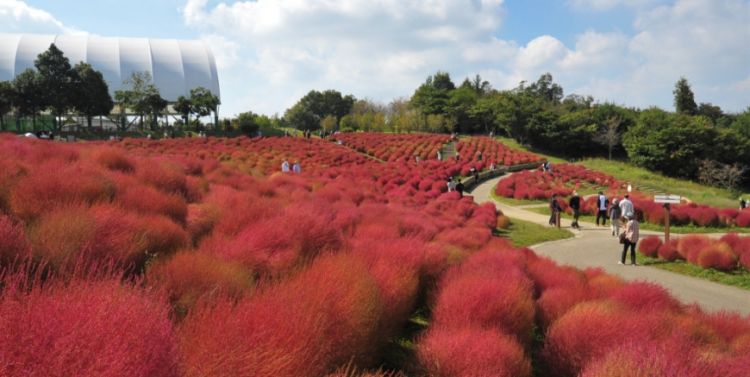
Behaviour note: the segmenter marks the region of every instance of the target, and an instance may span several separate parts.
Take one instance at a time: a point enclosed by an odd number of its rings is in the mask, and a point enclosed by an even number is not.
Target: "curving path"
[[[710,311],[728,310],[738,312],[744,315],[750,315],[750,291],[687,276],[651,267],[643,266],[618,265],[622,249],[616,238],[612,236],[610,228],[598,227],[593,223],[580,222],[581,230],[570,229],[570,220],[562,219],[562,227],[569,229],[575,234],[574,238],[543,243],[531,247],[537,254],[546,256],[560,263],[574,266],[578,268],[599,267],[609,273],[617,275],[627,280],[636,280],[647,281],[659,284],[684,303],[697,303],[703,308]],[[497,202],[491,197],[491,191],[500,179],[509,175],[488,180],[475,187],[471,193],[477,203],[491,202],[507,216],[524,220],[547,226],[549,217]],[[644,235],[661,233],[645,231],[640,232]]]

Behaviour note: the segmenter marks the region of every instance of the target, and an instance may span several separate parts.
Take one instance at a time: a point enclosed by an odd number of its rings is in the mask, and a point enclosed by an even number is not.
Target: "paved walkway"
[[[530,247],[537,253],[548,257],[561,264],[571,265],[579,268],[596,267],[603,268],[606,272],[617,275],[627,280],[636,280],[647,281],[659,284],[684,303],[697,303],[703,308],[710,311],[728,310],[750,315],[750,291],[687,276],[647,266],[618,265],[622,248],[608,226],[604,228],[591,223],[580,222],[582,230],[571,230],[570,225],[570,219],[562,219],[562,227],[572,231],[576,237],[562,240],[543,243]],[[541,225],[548,226],[549,215],[539,214],[494,201],[490,194],[496,183],[507,175],[483,182],[470,193],[477,203],[492,202],[507,216],[533,222]],[[661,233],[641,231],[644,235]]]

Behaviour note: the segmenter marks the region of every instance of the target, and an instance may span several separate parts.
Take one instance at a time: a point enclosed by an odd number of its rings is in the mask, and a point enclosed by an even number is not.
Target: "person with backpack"
[[[604,195],[602,191],[599,191],[597,199],[597,210],[596,225],[599,226],[600,224],[600,218],[601,220],[601,225],[606,226],[607,215],[607,211],[609,204],[609,199]]]

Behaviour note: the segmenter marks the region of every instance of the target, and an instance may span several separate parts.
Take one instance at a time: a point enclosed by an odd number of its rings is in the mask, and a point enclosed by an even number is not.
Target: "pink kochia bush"
[[[120,376],[124,377],[179,376],[177,348],[167,303],[159,294],[122,284],[116,279],[97,281],[76,280],[66,283],[42,283],[37,281],[29,288],[20,282],[29,278],[23,275],[6,276],[6,286],[0,298],[0,376]]]

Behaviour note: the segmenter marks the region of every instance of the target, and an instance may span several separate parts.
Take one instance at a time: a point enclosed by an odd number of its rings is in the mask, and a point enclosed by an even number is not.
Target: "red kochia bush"
[[[177,355],[171,322],[168,318],[168,305],[157,295],[120,284],[119,279],[95,282],[74,281],[65,286],[54,283],[41,288],[37,285],[29,291],[8,288],[0,299],[0,376],[77,376],[140,377],[162,376],[167,377],[180,375],[177,365]]]
[[[686,260],[692,263],[696,262],[699,252],[710,244],[712,242],[708,238],[702,235],[689,235],[682,237],[678,240],[677,249],[681,257]]]
[[[588,302],[577,305],[553,324],[548,331],[542,353],[543,361],[550,375],[565,377],[578,375],[585,366],[591,361],[606,354],[609,350],[618,345],[629,340],[647,341],[651,328],[636,325],[638,318],[633,318],[633,314],[621,311],[611,302]]]
[[[589,363],[579,377],[650,377],[654,376],[665,377],[699,377],[723,375],[696,354],[686,345],[677,343],[667,344],[661,344],[653,342],[635,342],[621,345],[611,350],[608,354]]]
[[[434,325],[441,328],[456,328],[469,325],[481,328],[494,328],[508,334],[514,335],[523,344],[527,344],[530,340],[534,317],[534,306],[531,287],[528,280],[524,279],[498,271],[496,276],[483,274],[475,275],[469,273],[450,280],[441,289],[433,313]]]
[[[523,377],[530,376],[531,372],[530,361],[524,355],[523,349],[513,338],[493,329],[445,329],[433,328],[422,338],[417,346],[417,354],[420,364],[425,371],[427,375],[435,377],[475,377],[482,376],[505,377]]]
[[[240,301],[236,306],[230,302],[221,302],[195,310],[183,321],[180,332],[180,342],[186,376],[266,376],[291,377],[320,376],[351,360],[357,364],[377,354],[379,321],[382,314],[382,308],[377,287],[363,263],[353,256],[343,254],[320,258],[297,276]]]
[[[638,248],[641,253],[646,256],[651,257],[656,257],[658,253],[658,249],[661,247],[662,243],[661,239],[657,236],[650,236],[643,239],[639,244]]]
[[[720,241],[718,242],[713,242],[708,246],[700,250],[697,259],[697,264],[704,268],[712,268],[723,271],[733,271],[737,266],[737,256],[732,251],[729,245]]]
[[[680,255],[677,249],[678,243],[678,239],[670,239],[670,241],[661,245],[658,250],[658,254],[659,258],[669,261],[673,261],[679,258]]]
[[[162,288],[167,292],[171,301],[180,309],[189,309],[201,298],[208,296],[220,297],[225,295],[231,297],[237,298],[250,291],[253,281],[249,271],[239,264],[221,260],[214,256],[205,253],[187,252],[180,252],[168,260],[154,264],[147,270],[147,279],[149,283]]]

